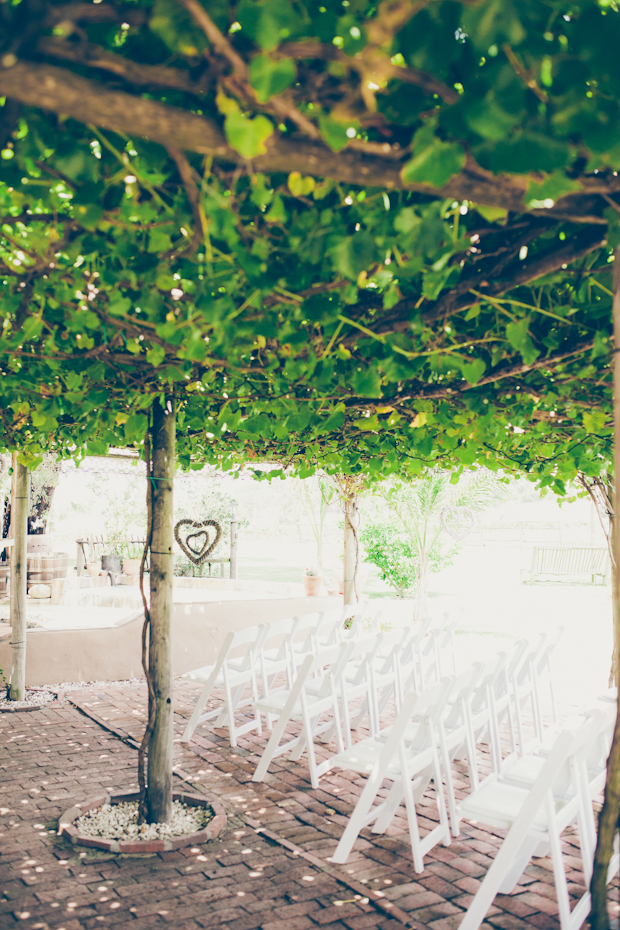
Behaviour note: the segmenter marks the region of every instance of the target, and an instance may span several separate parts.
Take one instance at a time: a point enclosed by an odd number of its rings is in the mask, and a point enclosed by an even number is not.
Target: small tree
[[[338,497],[338,490],[331,479],[320,474],[304,479],[297,479],[296,483],[298,488],[301,501],[316,542],[316,563],[322,574],[323,566],[323,547],[325,522],[330,505],[335,502]]]
[[[436,471],[423,478],[410,483],[396,480],[378,491],[387,502],[391,513],[402,532],[410,541],[417,569],[416,597],[414,615],[418,619],[426,615],[428,594],[428,578],[431,567],[431,558],[437,551],[442,533],[447,533],[457,540],[464,537],[467,526],[455,527],[462,517],[473,527],[474,515],[483,511],[506,496],[505,488],[500,479],[484,471],[474,472],[459,482],[458,473]]]
[[[413,544],[410,535],[403,530],[402,525],[397,525],[385,516],[366,522],[360,533],[360,539],[365,551],[365,561],[373,564],[377,567],[381,579],[393,587],[398,597],[407,597],[413,595],[419,575],[419,566],[418,553]],[[458,546],[447,546],[445,540],[439,538],[429,552],[429,571],[434,572],[440,571],[452,564],[453,558],[458,551]]]

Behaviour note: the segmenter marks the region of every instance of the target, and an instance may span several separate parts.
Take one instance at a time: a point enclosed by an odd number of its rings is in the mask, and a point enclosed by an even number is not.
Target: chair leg
[[[402,782],[394,781],[387,797],[381,807],[372,829],[373,834],[383,834],[393,819],[403,799],[404,793]]]
[[[253,783],[262,781],[267,772],[269,765],[275,754],[290,718],[289,714],[282,714],[278,719],[274,727],[270,738],[267,744],[252,778]]]
[[[508,870],[499,887],[498,892],[502,894],[510,894],[513,890],[528,864],[532,856],[536,851],[538,841],[533,839],[528,839],[524,844],[520,853],[516,856],[513,866]]]
[[[181,743],[189,743],[199,721],[203,710],[208,701],[217,677],[216,670],[210,677],[203,689],[197,701],[193,712],[186,726],[185,730],[181,739]]]
[[[314,722],[306,719],[304,722],[304,727],[305,743],[307,748],[308,764],[312,788],[316,790],[319,786],[316,757],[313,739]]]
[[[441,768],[438,754],[435,748],[433,755],[433,780],[435,785],[436,801],[440,824],[443,828],[443,844],[446,846],[450,845],[451,841],[450,829],[446,807]]]
[[[513,870],[515,861],[519,856],[527,840],[527,829],[515,822],[501,846],[459,926],[459,930],[478,930],[491,906],[496,895],[506,880],[507,875]]]
[[[468,716],[465,722],[465,744],[468,763],[468,772],[470,781],[471,791],[477,790],[479,786],[479,781],[477,755],[475,741],[473,734],[473,728],[471,725],[471,721]]]
[[[441,750],[443,766],[446,783],[446,788],[449,816],[453,836],[457,838],[460,834],[459,821],[456,811],[456,801],[452,771],[451,766],[451,761],[443,738],[441,741]]]
[[[521,716],[521,708],[519,699],[518,686],[516,682],[513,683],[513,697],[515,709],[517,733],[517,738],[519,750],[519,755],[522,756],[525,754],[525,746],[522,721]]]
[[[560,922],[562,930],[571,930],[571,907],[559,833],[552,828],[549,833],[551,852],[557,899],[559,911]]]
[[[345,863],[361,830],[368,821],[368,815],[384,777],[375,776],[369,778],[337,847],[336,851],[332,857],[332,862],[338,864]]]
[[[410,779],[405,775],[402,785],[402,790],[405,800],[410,838],[414,866],[415,872],[420,873],[424,871],[423,857],[420,849],[421,843],[413,794],[412,785]]]
[[[223,710],[221,715],[216,721],[215,726],[223,726],[227,723],[229,731],[229,739],[231,747],[237,747],[237,738],[234,715],[237,702],[240,698],[239,690],[243,693],[245,686],[241,686],[235,693],[236,701],[233,697],[229,683],[225,681],[226,706],[226,711]]]

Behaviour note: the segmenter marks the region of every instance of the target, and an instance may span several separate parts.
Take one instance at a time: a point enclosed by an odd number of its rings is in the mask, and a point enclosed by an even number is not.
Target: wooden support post
[[[357,507],[357,497],[354,493],[345,499],[344,506],[344,550],[343,573],[344,582],[343,586],[344,594],[343,602],[345,606],[357,603],[356,582],[356,577],[358,557],[356,534],[356,530],[358,522]]]
[[[170,821],[172,814],[173,717],[172,692],[173,677],[171,628],[173,604],[173,486],[175,450],[175,419],[174,400],[169,400],[164,409],[157,400],[153,407],[152,453],[152,533],[150,571],[149,671],[154,691],[156,712],[155,723],[148,745],[147,803],[148,821],[152,823]]]
[[[77,562],[76,571],[77,577],[82,577],[84,574],[84,570],[86,563],[84,548],[84,544],[88,544],[88,540],[82,538],[77,540]]]
[[[589,923],[592,930],[609,930],[610,925],[607,904],[607,888],[608,868],[613,852],[613,846],[618,827],[620,804],[620,362],[618,354],[620,347],[620,248],[615,249],[613,284],[614,293],[613,304],[614,352],[613,358],[614,458],[614,472],[613,519],[611,531],[611,549],[614,563],[611,570],[612,588],[612,614],[614,641],[615,682],[618,687],[618,702],[616,719],[611,748],[607,762],[607,774],[603,807],[599,816],[597,843],[590,889],[592,898],[591,911]]]
[[[11,663],[10,699],[18,701],[25,699],[26,662],[26,640],[27,554],[29,500],[29,473],[27,467],[19,463],[14,452],[13,457],[13,474],[11,524],[14,543],[11,553],[10,574]]]
[[[230,564],[229,575],[230,579],[237,579],[237,549],[238,527],[238,523],[233,512],[230,524]],[[223,570],[221,574],[223,575]]]

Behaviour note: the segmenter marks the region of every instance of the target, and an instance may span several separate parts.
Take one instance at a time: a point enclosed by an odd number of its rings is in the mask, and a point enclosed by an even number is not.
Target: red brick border
[[[173,792],[173,800],[178,800],[189,806],[211,808],[214,814],[213,818],[201,831],[167,839],[149,840],[118,840],[92,836],[80,833],[74,824],[81,815],[106,803],[113,805],[127,801],[138,800],[139,792],[129,792],[102,796],[79,803],[67,810],[59,819],[58,834],[66,836],[73,844],[101,849],[114,853],[134,854],[139,853],[155,853],[169,851],[202,844],[217,837],[226,826],[227,818],[223,805],[215,799],[208,799],[201,795],[185,792]]]

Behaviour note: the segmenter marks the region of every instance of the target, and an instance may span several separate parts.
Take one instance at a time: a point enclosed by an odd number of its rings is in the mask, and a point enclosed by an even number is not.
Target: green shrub
[[[380,521],[373,521],[365,524],[360,533],[360,540],[364,546],[365,554],[364,561],[374,564],[378,568],[381,579],[393,587],[398,597],[412,596],[417,582],[419,571],[419,559],[410,538],[394,524]],[[458,546],[447,547],[439,539],[429,553],[429,568],[431,572],[437,572],[451,565],[454,557],[459,550]]]

